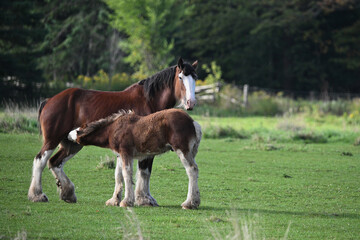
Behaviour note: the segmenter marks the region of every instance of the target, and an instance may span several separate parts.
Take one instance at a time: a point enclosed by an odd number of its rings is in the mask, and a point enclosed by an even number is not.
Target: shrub
[[[327,138],[325,136],[318,134],[317,134],[313,132],[300,132],[295,134],[294,133],[293,140],[302,140],[306,143],[325,143],[327,142]]]
[[[248,135],[242,132],[238,131],[233,128],[229,126],[225,127],[215,126],[208,126],[210,127],[205,127],[203,131],[203,134],[205,138],[212,138],[216,139],[221,138],[233,138],[244,139],[249,137]]]

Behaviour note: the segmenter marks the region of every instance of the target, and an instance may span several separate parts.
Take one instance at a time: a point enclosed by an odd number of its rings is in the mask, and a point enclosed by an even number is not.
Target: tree
[[[44,23],[48,31],[43,44],[46,54],[40,59],[39,64],[43,70],[46,78],[51,79],[54,83],[62,85],[66,82],[72,82],[78,75],[92,76],[101,69],[109,72],[111,65],[111,71],[114,72],[118,63],[118,56],[110,57],[110,49],[112,54],[116,49],[118,38],[111,39],[115,34],[109,24],[111,15],[111,11],[104,2],[99,0],[81,1],[64,0],[62,1],[49,1],[45,7],[45,14]]]
[[[127,38],[120,42],[121,49],[128,54],[124,60],[134,68],[134,70],[146,75],[149,75],[159,70],[169,66],[170,63],[174,61],[174,57],[172,53],[174,45],[174,33],[178,30],[180,21],[179,20],[187,15],[189,7],[183,1],[175,0],[141,0],[137,1],[127,0],[106,0],[107,4],[114,10],[115,14],[113,21],[113,26],[121,32],[125,33]]]
[[[36,59],[41,55],[41,51],[39,47],[45,33],[41,21],[43,15],[39,8],[44,4],[42,1],[22,0],[24,1],[0,1],[0,65],[0,95],[4,98],[31,98],[37,96],[40,85],[44,80],[42,76],[41,71],[37,66]]]

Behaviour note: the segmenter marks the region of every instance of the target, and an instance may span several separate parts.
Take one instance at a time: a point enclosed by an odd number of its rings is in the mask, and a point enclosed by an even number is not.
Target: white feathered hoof
[[[49,201],[47,196],[43,193],[42,194],[36,195],[30,195],[29,193],[28,198],[28,199],[33,202],[47,202]]]
[[[183,203],[181,205],[183,209],[196,209],[198,208],[200,204],[200,200],[194,200],[192,201],[186,201]]]
[[[107,205],[105,206],[119,206],[120,205],[120,201],[121,200],[112,198],[108,200],[107,200],[105,204]]]

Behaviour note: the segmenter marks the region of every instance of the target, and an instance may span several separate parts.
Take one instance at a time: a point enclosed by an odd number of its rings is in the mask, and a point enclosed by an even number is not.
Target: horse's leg
[[[57,185],[60,192],[60,198],[65,201],[71,203],[75,203],[77,200],[75,193],[75,189],[74,185],[71,181],[66,175],[63,170],[63,168],[66,162],[73,157],[76,153],[82,149],[82,146],[74,143],[72,143],[67,140],[63,140],[61,143],[61,146],[58,152],[50,159],[49,163],[49,167],[57,181]]]
[[[28,193],[28,198],[30,201],[37,202],[47,202],[48,200],[47,196],[42,192],[42,186],[41,181],[43,169],[44,169],[48,160],[51,156],[55,149],[57,144],[45,144],[45,142],[41,150],[34,159],[33,164],[32,174],[32,178],[30,186]]]
[[[119,206],[121,201],[122,196],[123,182],[124,181],[122,173],[122,160],[120,156],[117,156],[117,160],[115,172],[115,187],[114,192],[112,198],[107,201],[106,204],[108,206]]]
[[[151,157],[138,162],[138,168],[136,176],[136,188],[135,192],[136,198],[136,205],[143,206],[159,206],[154,198],[151,196],[150,191],[150,179],[152,168],[153,161],[154,157]]]
[[[124,199],[120,202],[120,207],[130,207],[134,206],[135,198],[134,194],[132,177],[133,171],[133,159],[128,156],[121,155],[122,161],[122,172],[124,180],[125,186],[125,195]]]

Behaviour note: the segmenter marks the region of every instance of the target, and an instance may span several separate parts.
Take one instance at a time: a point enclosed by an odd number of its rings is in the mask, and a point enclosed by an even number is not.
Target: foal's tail
[[[202,136],[202,132],[201,127],[199,123],[195,121],[193,121],[194,127],[195,127],[196,141],[193,147],[193,157],[195,157],[197,153],[199,145],[200,145],[200,143]]]
[[[39,134],[42,135],[42,131],[40,121],[40,116],[42,111],[44,107],[48,101],[49,100],[48,98],[46,99],[40,103],[40,105],[38,111],[38,122],[39,130]]]

